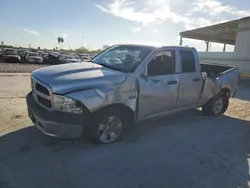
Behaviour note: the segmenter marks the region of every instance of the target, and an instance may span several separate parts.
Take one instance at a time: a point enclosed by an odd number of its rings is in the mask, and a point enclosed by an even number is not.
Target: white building
[[[206,52],[199,52],[199,55],[202,62],[212,62],[231,65],[239,67],[242,77],[250,77],[250,17],[246,17],[244,18],[214,25],[196,29],[188,31],[180,32],[180,44],[181,46],[184,38],[189,38],[194,39],[201,40],[205,41],[206,47]],[[220,43],[224,44],[223,52],[209,52],[209,46],[210,42]],[[234,52],[226,52],[226,44],[234,45]]]

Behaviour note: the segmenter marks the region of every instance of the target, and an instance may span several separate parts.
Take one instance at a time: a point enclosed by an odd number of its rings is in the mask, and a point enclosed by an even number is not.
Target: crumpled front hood
[[[32,72],[32,76],[36,78],[45,84],[51,86],[53,93],[63,94],[79,90],[87,89],[96,88],[104,86],[122,83],[127,77],[126,73],[115,71],[96,64],[90,63],[73,63],[69,64],[66,64],[50,66],[43,68],[37,70]]]

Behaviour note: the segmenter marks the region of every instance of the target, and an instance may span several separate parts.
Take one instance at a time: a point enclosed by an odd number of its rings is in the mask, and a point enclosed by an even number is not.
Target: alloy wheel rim
[[[98,136],[99,140],[103,143],[110,143],[115,141],[120,135],[122,131],[122,123],[121,119],[116,116],[110,116],[106,118],[99,124],[98,131]]]
[[[220,98],[216,100],[214,104],[214,112],[216,115],[220,113],[221,113],[223,106],[223,100],[224,99]]]

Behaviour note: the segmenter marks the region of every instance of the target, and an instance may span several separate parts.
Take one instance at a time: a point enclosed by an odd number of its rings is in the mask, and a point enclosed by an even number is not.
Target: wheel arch
[[[225,87],[226,88],[221,89],[219,93],[220,93],[229,98],[231,94],[231,90],[229,88]]]
[[[136,112],[128,106],[125,105],[121,103],[114,103],[116,104],[111,104],[107,106],[103,107],[99,109],[95,112],[93,113],[98,113],[105,110],[114,109],[118,109],[125,112],[125,113],[129,115],[129,116],[133,122],[136,120]]]

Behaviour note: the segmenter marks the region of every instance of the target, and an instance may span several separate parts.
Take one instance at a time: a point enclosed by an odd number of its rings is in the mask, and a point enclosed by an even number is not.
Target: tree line
[[[58,42],[59,46],[61,43],[61,49],[60,49],[57,47],[56,47],[52,49],[47,49],[45,48],[43,49],[39,47],[37,48],[38,50],[47,51],[60,51],[67,52],[84,53],[91,53],[95,54],[101,52],[101,49],[92,50],[86,49],[88,48],[83,47],[76,49],[69,49],[71,50],[64,49],[62,48],[62,44],[64,41],[64,39],[60,37],[58,37]],[[1,43],[0,48],[6,48],[23,49],[27,49],[29,48],[21,47],[22,46],[18,47],[14,46],[5,44],[4,43],[2,40]]]

